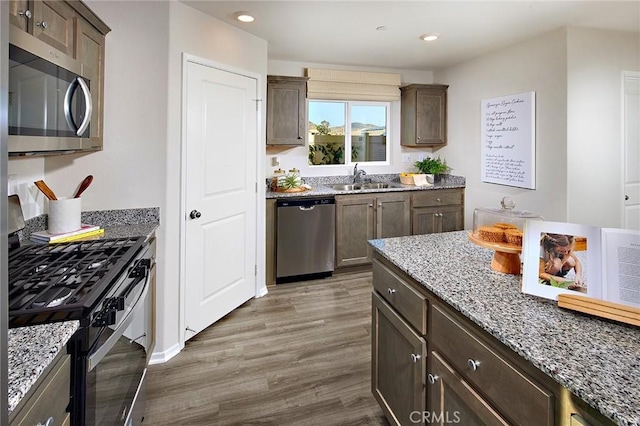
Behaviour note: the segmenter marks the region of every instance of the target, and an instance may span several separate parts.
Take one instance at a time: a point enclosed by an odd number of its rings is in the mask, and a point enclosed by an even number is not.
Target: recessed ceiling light
[[[419,38],[424,41],[433,41],[439,38],[439,36],[434,34],[424,34],[419,37]]]
[[[379,31],[386,31],[387,29],[387,27],[385,26],[380,26],[376,27],[376,30]]]
[[[255,18],[247,12],[236,12],[234,15],[236,20],[240,21],[241,22],[248,23],[252,22],[256,19]]]

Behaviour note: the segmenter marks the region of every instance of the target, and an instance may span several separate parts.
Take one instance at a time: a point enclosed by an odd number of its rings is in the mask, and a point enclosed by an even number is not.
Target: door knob
[[[629,196],[627,195],[625,195],[625,201],[628,201],[629,200]]]
[[[200,212],[196,210],[192,210],[189,215],[191,219],[196,219],[201,217],[201,213]]]

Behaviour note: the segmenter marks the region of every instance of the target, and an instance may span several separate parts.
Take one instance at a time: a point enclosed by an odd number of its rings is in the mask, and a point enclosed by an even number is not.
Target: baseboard
[[[176,344],[169,348],[165,351],[161,352],[153,352],[153,353],[149,361],[150,365],[156,364],[160,364],[168,361],[179,353],[182,349],[179,343]]]
[[[268,291],[267,286],[263,285],[261,287],[257,289],[256,293],[255,298],[259,298],[264,296],[267,295]]]

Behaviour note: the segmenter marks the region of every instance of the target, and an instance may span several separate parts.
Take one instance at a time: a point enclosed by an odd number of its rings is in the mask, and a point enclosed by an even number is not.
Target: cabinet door
[[[463,230],[463,209],[458,206],[447,206],[445,207],[421,207],[412,209],[412,235],[435,233]]]
[[[38,0],[34,2],[33,35],[44,42],[70,56],[74,55],[74,22],[75,12],[72,7],[65,2],[50,0]]]
[[[419,207],[412,209],[412,235],[427,234],[440,232],[439,227],[440,221],[438,215],[440,208],[430,207]]]
[[[29,19],[29,15],[33,16],[33,11],[29,1],[27,0],[9,0],[9,23],[14,26],[19,28],[26,32],[30,31],[33,24],[33,19]]]
[[[416,96],[416,144],[423,145],[445,145],[447,142],[447,129],[446,122],[447,118],[446,109],[446,89],[418,89]]]
[[[464,225],[463,221],[464,221],[463,217],[464,213],[462,208],[457,206],[447,206],[439,209],[439,232],[446,232],[462,230]]]
[[[469,426],[500,425],[510,424],[470,386],[453,369],[437,352],[431,352],[429,359],[429,366],[427,379],[428,383],[428,407],[429,423],[441,425],[455,423]]]
[[[298,78],[279,78],[269,77],[267,87],[267,145],[285,145],[304,146],[306,139],[306,80]]]
[[[374,238],[374,209],[375,197],[368,195],[335,196],[336,206],[336,267],[360,265],[371,263],[372,257],[372,251],[367,241]]]
[[[420,85],[416,84],[407,86],[401,88],[401,144],[407,146],[441,146],[447,143],[447,85]]]
[[[386,238],[411,235],[410,223],[411,219],[410,214],[410,199],[408,194],[404,193],[392,193],[388,194],[382,194],[377,197],[376,202],[376,229],[375,238]]]
[[[83,69],[83,73],[91,77],[90,87],[92,96],[93,104],[90,131],[92,149],[102,149],[103,125],[104,63],[105,54],[104,47],[105,36],[88,23],[80,18],[76,18],[77,31],[76,40],[76,48],[75,57],[82,63]]]
[[[391,424],[405,425],[426,424],[422,418],[426,408],[425,382],[426,364],[426,342],[374,292],[372,298],[372,392],[385,413],[387,418]]]

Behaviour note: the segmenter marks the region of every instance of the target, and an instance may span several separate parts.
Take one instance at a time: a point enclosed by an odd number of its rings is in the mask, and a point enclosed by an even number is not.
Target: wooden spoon
[[[73,198],[78,198],[88,187],[92,182],[93,178],[93,176],[92,175],[88,175],[81,183],[78,188]]]
[[[54,193],[46,184],[43,180],[41,180],[34,182],[34,183],[39,190],[50,200],[57,200],[57,198]]]

